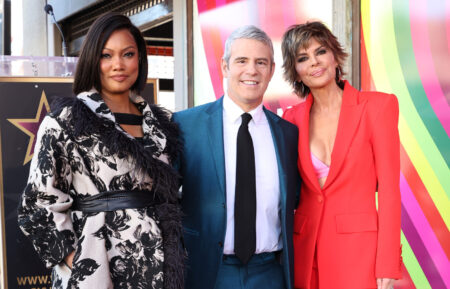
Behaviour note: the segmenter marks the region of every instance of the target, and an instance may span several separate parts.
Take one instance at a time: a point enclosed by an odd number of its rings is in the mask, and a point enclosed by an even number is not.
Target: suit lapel
[[[226,192],[225,187],[225,169],[224,152],[223,129],[223,97],[211,104],[209,109],[206,110],[207,115],[208,140],[212,155],[213,156],[218,180],[224,196]]]
[[[286,208],[287,190],[286,169],[287,165],[286,162],[291,156],[286,155],[286,146],[285,141],[286,137],[284,135],[283,129],[280,128],[279,123],[280,119],[274,114],[269,111],[264,107],[263,108],[264,112],[268,121],[272,135],[278,167],[278,171],[280,190],[280,202],[282,210],[283,216],[286,216]],[[281,218],[284,227],[285,219]]]
[[[366,102],[358,103],[358,99],[359,91],[358,91],[352,87],[346,82],[344,90],[341,111],[340,113],[338,127],[331,158],[330,170],[326,181],[323,188],[325,189],[332,184],[334,180],[338,175],[347,154],[347,153],[360,122],[361,116],[365,108]]]
[[[277,115],[269,111],[263,106],[264,112],[266,114],[267,120],[269,123],[270,130],[272,134],[272,138],[275,149],[275,154],[277,159],[278,169],[278,176],[280,187],[280,203],[282,212],[282,216],[286,216],[286,211],[287,187],[288,186],[287,179],[287,173],[286,175],[287,166],[286,162],[293,157],[287,154],[286,147],[286,137],[284,134],[284,130],[281,128],[279,123],[280,119]],[[286,221],[285,217],[282,217],[281,220],[283,228],[286,228]],[[285,233],[287,231],[281,230]]]
[[[316,190],[320,192],[321,190],[320,186],[318,182],[314,167],[313,168],[311,157],[309,141],[309,127],[310,113],[311,107],[313,103],[313,97],[310,93],[305,100],[305,106],[303,106],[304,111],[300,112],[299,114],[302,118],[299,123],[299,157],[301,161],[301,165],[305,176],[309,182],[313,185]]]

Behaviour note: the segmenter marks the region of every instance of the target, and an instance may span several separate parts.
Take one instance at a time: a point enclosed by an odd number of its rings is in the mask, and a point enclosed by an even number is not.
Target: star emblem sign
[[[30,137],[23,165],[27,164],[32,158],[34,153],[34,149],[36,141],[36,136],[40,125],[45,116],[50,111],[50,107],[44,91],[42,91],[41,97],[36,115],[34,119],[8,119],[9,123],[10,122]]]

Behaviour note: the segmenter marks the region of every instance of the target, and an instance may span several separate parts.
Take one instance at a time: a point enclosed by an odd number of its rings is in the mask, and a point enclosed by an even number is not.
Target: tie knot
[[[252,118],[252,116],[248,113],[244,113],[241,115],[242,121],[242,125],[248,126],[248,124]]]

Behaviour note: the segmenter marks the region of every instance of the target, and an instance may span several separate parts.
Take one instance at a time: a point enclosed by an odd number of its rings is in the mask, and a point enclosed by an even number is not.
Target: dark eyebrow
[[[131,45],[121,50],[124,51],[130,49],[130,48],[137,49],[135,46]],[[112,49],[105,47],[104,46],[103,50],[112,50]]]
[[[316,52],[326,47],[322,45],[320,46],[319,47],[315,49],[315,53]],[[298,52],[297,57],[305,55],[308,55],[305,53],[299,53]]]
[[[316,49],[315,48],[315,52],[316,52],[320,50],[325,48],[326,47],[322,45],[320,46]]]

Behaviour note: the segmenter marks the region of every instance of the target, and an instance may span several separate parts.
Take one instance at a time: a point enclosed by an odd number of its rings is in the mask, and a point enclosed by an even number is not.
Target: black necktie
[[[235,228],[235,234],[234,245],[235,255],[240,259],[242,263],[246,264],[254,253],[256,246],[256,194],[255,171],[255,159],[252,139],[248,129],[248,124],[252,117],[247,112],[242,115],[242,122],[238,131],[237,140],[236,178],[235,197],[235,210],[234,214]]]

